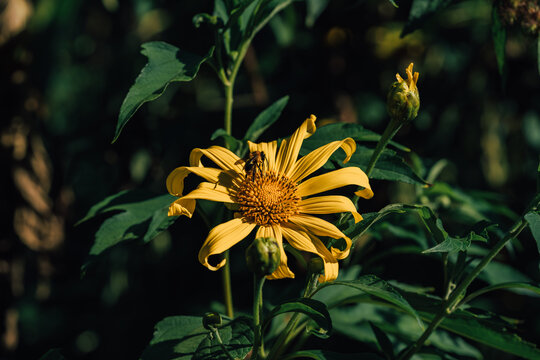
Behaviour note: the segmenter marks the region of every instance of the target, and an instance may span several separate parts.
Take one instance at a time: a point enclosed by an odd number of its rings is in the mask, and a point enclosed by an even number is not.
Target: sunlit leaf
[[[243,140],[248,140],[253,142],[257,140],[261,134],[265,131],[276,121],[277,121],[282,112],[284,108],[287,104],[290,96],[284,96],[271,105],[260,113],[255,119],[246,132]]]
[[[267,320],[268,321],[272,318],[280,314],[291,312],[298,312],[306,315],[313,320],[321,328],[318,330],[312,331],[313,334],[320,337],[327,337],[332,329],[332,324],[331,319],[325,304],[317,300],[306,298],[301,298],[289,301],[288,301],[277,306],[269,313]]]
[[[409,14],[408,20],[401,34],[401,38],[419,28],[423,25],[425,21],[435,14],[437,12],[445,8],[456,0],[413,0]]]
[[[422,328],[423,324],[415,310],[401,295],[392,285],[374,275],[365,275],[355,280],[341,281],[337,281],[325,283],[319,287],[321,290],[329,287],[338,286],[347,286],[366,293],[370,295],[388,302],[398,307],[416,318],[420,327]]]
[[[146,242],[151,240],[162,231],[168,228],[176,220],[176,216],[170,217],[167,215],[169,205],[177,198],[168,194],[157,196],[141,190],[133,190],[129,191],[123,191],[119,193],[108,197],[92,207],[84,218],[79,221],[78,224],[102,214],[112,215],[104,221],[95,235],[95,241],[90,251],[90,255],[97,255],[122,241],[132,239],[142,239]]]
[[[172,316],[164,319],[156,325],[153,338],[141,356],[140,360],[158,360],[163,359],[174,360],[209,359],[222,360],[229,359],[214,336],[210,335],[210,331],[204,328],[201,317],[189,316]],[[240,317],[218,328],[219,333],[225,347],[232,356],[243,359],[251,349],[253,334],[248,319]]]
[[[125,125],[141,105],[146,102],[154,100],[163,94],[166,88],[171,82],[186,81],[192,80],[196,75],[201,64],[205,61],[212,55],[213,49],[211,49],[207,55],[201,56],[182,51],[176,47],[164,42],[157,41],[142,44],[142,54],[148,57],[148,62],[142,70],[124,100],[121,107],[115,134],[113,141],[116,141]]]

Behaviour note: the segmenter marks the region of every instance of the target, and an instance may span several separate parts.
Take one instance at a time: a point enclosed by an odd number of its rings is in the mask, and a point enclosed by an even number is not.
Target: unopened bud
[[[210,330],[213,328],[220,326],[222,323],[222,319],[220,314],[216,312],[206,312],[203,318],[203,325],[205,329]]]
[[[276,240],[271,237],[265,238],[257,238],[247,247],[245,256],[248,268],[257,275],[264,276],[272,274],[278,267],[280,263],[281,254]]]
[[[419,93],[416,85],[418,80],[419,74],[418,72],[412,73],[413,63],[411,63],[406,70],[407,75],[407,79],[403,79],[399,74],[396,74],[397,81],[392,84],[387,97],[387,106],[388,112],[391,118],[404,123],[414,119],[417,116],[420,104]]]

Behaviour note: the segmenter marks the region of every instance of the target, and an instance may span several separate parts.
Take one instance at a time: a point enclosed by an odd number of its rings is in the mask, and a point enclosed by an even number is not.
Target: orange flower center
[[[287,221],[289,217],[299,213],[298,208],[300,197],[296,195],[296,185],[286,177],[269,172],[263,173],[256,172],[252,175],[248,174],[239,188],[236,195],[236,201],[239,206],[239,210],[242,215],[247,221],[261,225],[278,224]]]

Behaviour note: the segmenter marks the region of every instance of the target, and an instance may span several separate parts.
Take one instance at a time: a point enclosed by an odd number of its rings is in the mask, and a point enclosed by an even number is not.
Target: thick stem
[[[457,287],[453,290],[448,298],[443,304],[441,309],[421,336],[413,345],[398,358],[400,360],[408,360],[420,349],[432,333],[448,315],[452,313],[459,304],[467,288],[504,247],[507,242],[517,237],[527,225],[526,221],[522,216],[520,219],[504,237],[498,241],[488,253]],[[526,212],[536,209],[540,200],[540,195],[538,193]]]
[[[264,358],[264,347],[262,333],[262,308],[263,300],[262,293],[265,277],[260,277],[256,274],[254,274],[254,290],[253,307],[254,335],[254,341],[252,353],[252,358],[256,360]]]
[[[225,265],[222,272],[222,277],[224,296],[224,300],[226,309],[226,313],[228,317],[233,318],[234,314],[232,296],[231,276],[230,272],[229,257],[229,252],[228,250],[224,252],[224,257],[226,261]]]

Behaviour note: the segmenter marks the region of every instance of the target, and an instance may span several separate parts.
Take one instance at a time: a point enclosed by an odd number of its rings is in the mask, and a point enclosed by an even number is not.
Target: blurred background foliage
[[[190,149],[209,146],[211,133],[222,125],[224,99],[218,80],[206,64],[192,83],[172,84],[161,98],[140,108],[115,144],[111,144],[121,102],[147,59],[139,53],[142,42],[159,39],[194,53],[205,55],[212,42],[212,33],[203,27],[194,29],[191,18],[198,13],[212,11],[213,1],[115,0],[4,0],[0,2],[1,181],[2,191],[0,250],[0,309],[1,359],[36,359],[51,348],[60,348],[67,359],[137,359],[152,336],[154,324],[166,316],[180,314],[201,314],[209,308],[221,309],[221,276],[202,267],[195,257],[208,229],[200,217],[178,219],[174,226],[146,245],[140,240],[117,246],[95,261],[87,257],[100,221],[93,221],[74,227],[94,203],[121,190],[137,188],[157,194],[165,193],[165,177],[174,167],[187,163]],[[400,37],[409,15],[411,1],[400,1],[398,9],[386,0],[314,0],[295,2],[275,17],[256,37],[246,57],[237,82],[232,135],[243,134],[256,114],[280,97],[291,95],[281,119],[264,136],[264,140],[287,136],[311,113],[318,115],[320,125],[332,122],[358,123],[380,133],[387,122],[385,99],[388,87],[412,60],[420,74],[421,111],[416,121],[402,129],[395,140],[414,150],[408,158],[421,175],[441,158],[447,162],[437,178],[463,191],[463,202],[478,206],[480,199],[504,203],[510,208],[496,218],[506,225],[523,209],[536,190],[536,171],[540,149],[540,85],[537,61],[537,39],[506,17],[506,82],[499,74],[491,33],[491,0],[459,0],[426,21],[421,29]],[[352,256],[349,262],[365,264],[365,270],[387,279],[416,279],[418,286],[433,287],[441,281],[438,263],[412,253],[378,260],[369,251]],[[540,343],[540,310],[537,299],[506,292],[496,292],[497,302],[484,301],[481,306],[524,321],[522,337]],[[415,201],[417,194],[413,185],[373,181],[374,199],[360,202],[360,212],[377,211],[389,203]],[[528,230],[503,258],[528,278],[539,282],[538,253]],[[240,248],[232,250],[233,289],[237,309],[250,307],[251,285]],[[401,244],[403,234],[384,223],[372,232],[382,240],[369,245],[382,250]],[[452,225],[453,213],[448,194],[439,188],[423,194],[425,203],[436,204]],[[289,280],[269,283],[267,293],[295,297],[300,286]],[[349,346],[358,351],[360,344],[337,334],[326,347]],[[491,275],[504,278],[507,268]],[[297,278],[302,278],[302,268],[297,268]]]

